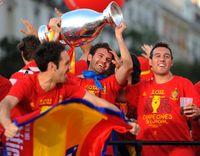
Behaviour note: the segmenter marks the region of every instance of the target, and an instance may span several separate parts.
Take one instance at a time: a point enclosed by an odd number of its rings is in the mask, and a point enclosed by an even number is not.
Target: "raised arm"
[[[88,44],[85,44],[81,46],[80,47],[83,53],[79,60],[83,60],[87,61],[87,58],[89,53],[92,46],[92,44],[90,43],[86,43]]]
[[[119,107],[118,109],[114,104],[112,104],[105,100],[89,93],[90,92],[86,92],[85,96],[82,98],[92,103],[98,107],[103,107],[111,109],[115,111],[121,112],[120,111]]]
[[[10,116],[10,113],[13,107],[17,105],[18,101],[19,102],[17,98],[13,96],[9,96],[9,95],[5,97],[0,103],[0,122],[3,127],[4,127],[5,131],[5,133],[4,133],[6,137],[11,137],[15,136],[18,131],[18,127],[12,123]]]
[[[141,55],[146,58],[149,59],[151,50],[152,50],[153,46],[152,45],[144,44],[145,45],[141,46],[141,48],[143,51],[143,53]]]
[[[117,80],[120,85],[124,85],[126,83],[128,76],[132,71],[133,65],[132,66],[132,61],[129,50],[128,49],[123,38],[122,34],[125,29],[126,29],[126,26],[123,22],[120,26],[115,28],[115,33],[116,37],[119,47],[121,55],[122,63],[122,64],[115,73],[116,77]]]
[[[115,105],[110,103],[103,99],[91,94],[88,92],[87,91],[84,97],[83,97],[84,99],[89,101],[93,103],[95,105],[99,107],[103,107],[111,109],[115,111],[120,112],[120,108],[119,110]],[[128,124],[132,126],[132,129],[129,131],[133,134],[136,135],[138,134],[140,129],[139,128],[139,124],[138,126],[137,122],[128,122]]]
[[[49,32],[52,33],[53,33],[51,38],[49,38],[49,41],[58,41],[59,39],[59,38],[61,31],[61,17],[54,17],[52,18],[51,18],[48,24],[49,28]]]
[[[28,36],[29,35],[33,35],[37,37],[38,37],[38,33],[36,29],[30,21],[26,19],[21,19],[22,24],[24,25],[25,29],[22,29],[19,31]]]

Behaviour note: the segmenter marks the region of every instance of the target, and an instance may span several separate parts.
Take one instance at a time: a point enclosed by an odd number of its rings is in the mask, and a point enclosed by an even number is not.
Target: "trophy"
[[[79,9],[72,11],[67,12],[62,15],[61,20],[61,38],[59,39],[61,43],[65,43],[69,45],[70,46],[79,46],[90,42],[94,40],[100,33],[103,29],[105,25],[109,25],[113,27],[119,26],[122,23],[123,19],[122,11],[116,2],[111,2],[102,13],[100,13],[90,9]],[[38,35],[41,42],[50,40],[49,39],[53,34],[49,31],[46,25],[39,26]]]

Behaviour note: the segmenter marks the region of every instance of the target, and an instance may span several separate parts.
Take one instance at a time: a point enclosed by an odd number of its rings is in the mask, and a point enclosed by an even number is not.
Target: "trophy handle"
[[[114,27],[119,26],[123,21],[123,15],[121,9],[117,3],[113,1],[106,7],[106,8],[103,12],[103,14],[105,18],[110,25]]]

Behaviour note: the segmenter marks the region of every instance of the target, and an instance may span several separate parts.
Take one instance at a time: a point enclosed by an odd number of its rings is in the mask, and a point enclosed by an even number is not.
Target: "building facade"
[[[128,25],[128,29],[136,31],[141,32],[145,30],[150,30],[158,34],[160,41],[164,41],[170,44],[174,52],[175,58],[180,61],[186,61],[190,63],[196,62],[200,62],[200,0],[170,0],[166,1],[154,0],[126,0],[124,5],[122,9],[125,21]],[[0,15],[1,23],[0,36],[0,40],[5,37],[13,38],[17,38],[19,39],[23,37],[23,34],[18,31],[23,28],[23,26],[20,20],[23,18],[27,19],[33,23],[36,28],[43,24],[47,24],[47,23],[52,16],[54,16],[54,12],[53,8],[38,0],[0,0]],[[110,43],[112,47],[117,48],[117,44],[115,40],[114,31],[111,27],[104,29],[102,33],[99,36],[94,42],[103,41]],[[127,40],[127,43],[130,47],[133,43],[130,40]],[[60,0],[56,3],[64,3]],[[0,51],[0,57],[4,54]]]
[[[142,31],[147,28],[155,31],[159,35],[160,41],[164,41],[170,44],[174,52],[175,58],[176,60],[185,62],[192,63],[196,61],[200,62],[200,2],[197,0],[175,0],[177,1],[171,0],[166,1],[154,0],[129,0],[125,5],[123,9],[125,19],[130,29],[135,29],[138,31]]]

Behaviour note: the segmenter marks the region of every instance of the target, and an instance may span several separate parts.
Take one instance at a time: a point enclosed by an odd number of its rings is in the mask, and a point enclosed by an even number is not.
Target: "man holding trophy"
[[[132,70],[132,61],[130,55],[130,53],[127,48],[122,35],[123,32],[126,28],[122,15],[120,11],[117,7],[115,3],[111,3],[105,10],[103,13],[104,20],[103,21],[108,22],[110,25],[115,26],[115,35],[120,49],[122,65],[115,71],[115,74],[105,79],[105,74],[109,68],[112,61],[115,57],[115,53],[108,45],[104,44],[98,44],[92,47],[89,52],[87,60],[89,63],[88,71],[85,71],[81,77],[75,79],[76,83],[82,86],[90,92],[109,101],[109,102],[114,103],[118,92],[126,83],[128,75]],[[95,14],[95,15],[91,14],[92,17],[95,16],[95,19],[88,17],[86,24],[80,24],[83,28],[76,26],[72,27],[73,24],[70,23],[74,13],[75,18],[81,18],[76,14],[80,13],[85,14],[89,12],[88,9],[81,9],[73,12],[66,13],[61,16],[57,18],[53,18],[49,21],[48,29],[43,30],[44,26],[41,26],[39,29],[38,35],[41,41],[50,40],[56,40],[67,43],[71,46],[80,46],[81,44],[85,44],[92,41],[99,34],[103,27],[107,23],[102,23],[102,19],[96,17],[96,12],[90,12]],[[99,80],[100,86],[102,82],[102,87],[98,87],[95,83],[98,83]],[[98,76],[103,78],[98,80],[94,80]],[[44,32],[45,30],[49,30],[45,33]],[[115,11],[111,10],[115,8]],[[85,31],[83,33],[82,28]],[[92,73],[93,76],[91,76],[91,71]],[[109,14],[105,16],[104,14]],[[71,34],[75,34],[74,36]],[[90,33],[93,32],[94,34]]]
[[[115,59],[115,52],[110,48],[108,44],[104,43],[99,43],[95,45],[90,48],[89,53],[87,57],[88,65],[88,70],[83,72],[83,74],[79,77],[74,78],[74,76],[72,76],[72,80],[77,84],[81,86],[87,90],[91,93],[108,101],[114,104],[119,91],[120,90],[126,85],[128,75],[132,72],[132,60],[129,52],[124,41],[122,34],[126,27],[125,23],[121,21],[120,25],[115,28],[115,34],[120,50],[122,65],[116,70],[114,74],[108,77],[105,76],[105,74],[108,70],[110,66],[113,59]],[[59,22],[60,22],[59,18],[57,19],[51,19],[49,23],[50,24],[55,23],[53,27],[60,26]],[[54,36],[60,36],[57,31]],[[59,28],[55,29],[56,28],[52,28],[55,30],[59,30]],[[111,149],[107,154],[112,153],[111,151],[110,153]]]

